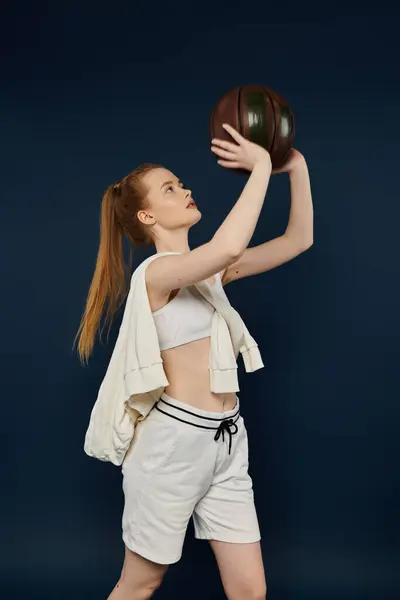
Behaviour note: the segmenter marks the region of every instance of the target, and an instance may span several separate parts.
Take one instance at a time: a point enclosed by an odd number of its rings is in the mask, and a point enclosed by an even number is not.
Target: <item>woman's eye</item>
[[[166,189],[166,191],[171,190],[173,190],[173,186],[169,185]],[[181,189],[185,189],[185,184],[183,183],[178,184],[180,185]]]

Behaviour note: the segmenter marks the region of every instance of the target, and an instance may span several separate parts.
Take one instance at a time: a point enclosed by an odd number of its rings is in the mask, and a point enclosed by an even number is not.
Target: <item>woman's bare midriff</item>
[[[161,352],[164,368],[169,384],[165,389],[166,393],[172,397],[195,407],[208,411],[221,412],[233,409],[236,404],[236,393],[232,392],[221,394],[214,393],[210,389],[209,357],[210,343],[210,336],[170,349]]]
[[[236,392],[215,393],[210,390],[209,355],[210,350],[211,338],[207,337],[169,349],[161,351],[161,356],[163,360],[163,366],[169,383],[164,392],[173,398],[197,408],[214,412],[221,412],[232,410],[236,404]],[[150,307],[153,312],[162,307],[175,296],[178,290],[174,290],[167,299],[154,298],[148,289]]]

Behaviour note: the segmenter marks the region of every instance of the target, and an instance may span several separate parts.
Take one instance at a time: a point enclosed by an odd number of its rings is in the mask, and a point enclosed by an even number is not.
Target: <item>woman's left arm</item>
[[[223,285],[241,278],[265,272],[289,261],[305,251],[313,245],[313,207],[309,173],[305,159],[297,150],[293,150],[287,162],[279,169],[271,171],[273,174],[287,172],[290,178],[291,202],[288,224],[284,234],[262,244],[246,249],[237,261],[229,266],[221,275]]]

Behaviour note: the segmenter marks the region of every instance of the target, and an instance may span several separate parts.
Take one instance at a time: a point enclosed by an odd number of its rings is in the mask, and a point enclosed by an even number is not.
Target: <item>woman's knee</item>
[[[267,586],[265,582],[259,582],[247,582],[243,585],[230,590],[225,590],[228,600],[241,600],[245,598],[248,600],[266,600],[267,594]]]
[[[162,565],[148,560],[125,547],[125,558],[118,586],[121,600],[146,600],[151,597],[161,584],[168,567],[168,565]],[[115,595],[115,600],[119,600],[119,596]],[[114,596],[110,596],[110,600],[114,600]]]
[[[253,586],[248,589],[249,590],[244,591],[244,595],[240,597],[245,598],[248,600],[266,600],[267,594],[267,587],[265,586]]]

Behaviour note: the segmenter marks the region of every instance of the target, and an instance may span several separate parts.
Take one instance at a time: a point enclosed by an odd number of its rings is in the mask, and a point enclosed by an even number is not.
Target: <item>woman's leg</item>
[[[262,557],[260,542],[250,543],[230,543],[211,540],[210,543],[215,555],[219,569],[223,586],[228,600],[266,600],[267,587]]]
[[[125,558],[120,578],[107,600],[146,600],[150,598],[160,585],[169,565],[163,565],[152,562],[133,552],[125,546]]]

